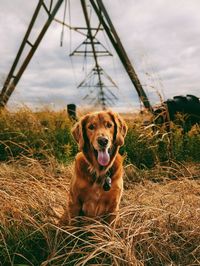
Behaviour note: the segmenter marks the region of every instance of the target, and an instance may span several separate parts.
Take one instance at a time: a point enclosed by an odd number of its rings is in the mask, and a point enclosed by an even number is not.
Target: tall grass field
[[[186,133],[180,125],[171,123],[169,132],[163,125],[159,127],[151,123],[143,123],[146,119],[145,115],[124,116],[129,128],[125,143],[120,152],[125,157],[124,166],[124,192],[120,208],[120,226],[110,226],[89,218],[82,218],[81,226],[60,226],[59,220],[65,209],[70,180],[73,174],[73,168],[74,158],[78,150],[77,146],[71,135],[71,130],[73,123],[68,118],[65,110],[56,112],[48,109],[36,112],[24,108],[16,112],[0,111],[0,265],[26,266],[95,265],[142,265],[200,265],[200,127],[196,124]]]

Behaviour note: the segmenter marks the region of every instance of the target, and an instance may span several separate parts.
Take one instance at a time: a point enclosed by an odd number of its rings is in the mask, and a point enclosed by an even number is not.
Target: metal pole
[[[15,70],[20,57],[27,42],[27,40],[29,36],[36,19],[40,10],[43,1],[41,0],[38,3],[38,4],[33,15],[30,23],[28,28],[21,45],[19,49],[13,64],[7,77],[1,92],[1,94],[4,94],[10,82],[11,78],[13,78],[13,75]]]
[[[15,88],[21,77],[24,71],[29,63],[40,43],[43,37],[51,23],[54,18],[54,17],[57,12],[63,1],[64,0],[58,0],[54,8],[50,14],[49,12],[49,16],[39,35],[34,44],[30,44],[27,39],[29,35],[32,28],[34,22],[38,14],[38,10],[40,6],[44,4],[42,0],[40,0],[40,2],[37,7],[33,17],[26,35],[27,38],[23,40],[22,44],[18,53],[15,60],[14,64],[11,69],[15,69],[16,66],[19,60],[19,58],[23,50],[26,43],[30,45],[31,45],[31,49],[22,64],[17,74],[13,77],[13,81],[9,84],[5,84],[0,95],[0,107],[4,107],[8,101]]]
[[[102,1],[103,0],[89,0],[95,11],[107,34],[120,59],[135,88],[137,92],[139,97],[143,103],[145,107],[146,108],[152,113],[154,112],[152,107],[144,90],[130,60],[125,50],[110,18]]]
[[[97,57],[94,42],[94,37],[92,36],[91,27],[89,19],[86,5],[85,0],[81,0],[81,3],[84,15],[85,18],[88,31],[88,36],[91,42],[92,50],[95,62],[95,66],[97,73],[99,81],[100,93],[100,100],[102,104],[103,109],[106,109],[105,96],[104,97],[103,84],[101,78],[101,74],[100,72],[101,70],[99,66]]]

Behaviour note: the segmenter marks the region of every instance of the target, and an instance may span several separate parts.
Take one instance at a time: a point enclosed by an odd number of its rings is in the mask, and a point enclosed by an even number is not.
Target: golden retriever
[[[71,219],[77,216],[85,216],[94,218],[99,217],[104,217],[105,221],[109,223],[114,219],[118,211],[123,189],[123,157],[118,153],[119,147],[123,145],[127,130],[126,122],[116,113],[109,111],[102,111],[95,113],[87,114],[76,124],[72,130],[72,134],[79,146],[80,151],[75,158],[75,174],[71,181],[68,202],[68,219]],[[63,216],[67,219],[66,215]]]

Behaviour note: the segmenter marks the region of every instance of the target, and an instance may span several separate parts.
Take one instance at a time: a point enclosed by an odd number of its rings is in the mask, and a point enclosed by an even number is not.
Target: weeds
[[[69,163],[73,160],[74,156],[77,152],[77,145],[71,135],[71,130],[72,124],[68,119],[65,111],[57,112],[46,110],[34,113],[28,109],[22,109],[15,113],[11,113],[6,111],[1,111],[0,122],[0,160],[2,161],[19,159],[24,156],[39,159],[43,161],[53,157],[57,159],[58,162]],[[168,133],[164,127],[158,127],[153,124],[145,127],[142,119],[133,119],[128,122],[129,128],[124,147],[120,151],[126,155],[127,163],[131,163],[140,168],[150,168],[160,163],[173,160],[184,161],[191,161],[200,162],[200,128],[196,125],[188,132],[183,132],[183,128],[171,123],[171,131]]]
[[[22,109],[15,113],[10,113],[7,111],[1,111],[0,122],[0,160],[10,160],[18,158],[24,155],[42,160],[48,159],[48,157],[54,157],[61,162],[69,162],[73,156],[77,151],[77,147],[74,142],[71,135],[71,122],[67,118],[65,111],[57,112],[46,110],[36,113],[34,113],[28,109]]]
[[[184,133],[181,128],[173,124],[171,126],[172,132],[166,132],[164,128],[155,128],[155,125],[143,126],[143,120],[130,121],[125,145],[120,151],[126,155],[124,182],[125,191],[122,199],[120,211],[120,226],[112,227],[90,218],[82,218],[82,226],[59,226],[58,222],[64,211],[66,204],[66,195],[73,172],[73,165],[71,161],[77,151],[77,146],[70,135],[71,123],[67,118],[65,112],[42,111],[34,114],[29,110],[22,110],[16,113],[2,112],[0,118],[0,232],[0,265],[22,266],[39,265],[43,266],[52,265],[117,265],[132,266],[177,265],[200,265],[200,259],[200,181],[200,166],[194,162],[199,162],[200,140],[199,127],[195,126],[188,132]]]
[[[167,171],[176,175],[177,180],[171,180],[167,174],[162,175],[168,168],[147,170],[133,169],[138,176],[138,180],[134,182],[125,178],[125,189],[120,210],[120,227],[112,227],[90,218],[82,218],[82,227],[68,226],[62,227],[58,225],[59,218],[63,213],[66,203],[66,194],[71,176],[73,173],[71,165],[65,168],[55,162],[51,167],[42,165],[39,161],[28,158],[23,167],[21,163],[2,164],[0,170],[0,194],[1,210],[0,219],[1,223],[0,246],[0,265],[99,265],[198,265],[200,258],[200,222],[200,214],[199,210],[200,198],[200,183],[193,180],[193,176],[200,176],[199,168],[193,165],[186,167],[176,164]],[[126,175],[133,176],[130,172],[130,166],[125,168]],[[151,182],[156,178],[162,177],[162,182]]]

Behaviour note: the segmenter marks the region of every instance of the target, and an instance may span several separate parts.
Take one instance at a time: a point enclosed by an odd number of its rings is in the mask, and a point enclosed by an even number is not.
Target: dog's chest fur
[[[102,187],[98,184],[94,183],[90,188],[87,188],[87,193],[84,193],[84,197],[83,201],[82,210],[84,214],[85,215],[89,217],[95,217],[100,216],[108,212],[110,206],[112,199],[113,201],[112,196],[114,188],[110,188],[112,189],[109,191],[104,191]]]
[[[71,189],[71,202],[78,202],[80,207],[80,212],[76,215],[83,215],[89,217],[96,217],[112,213],[118,209],[123,189],[123,181],[122,176],[123,174],[122,159],[120,155],[117,155],[113,164],[109,171],[103,174],[103,176],[98,177],[98,174],[94,175],[89,169],[88,164],[83,154],[79,153],[76,158],[75,165],[75,175],[72,182]],[[104,185],[107,176],[111,179],[111,185],[110,189],[106,192]]]

